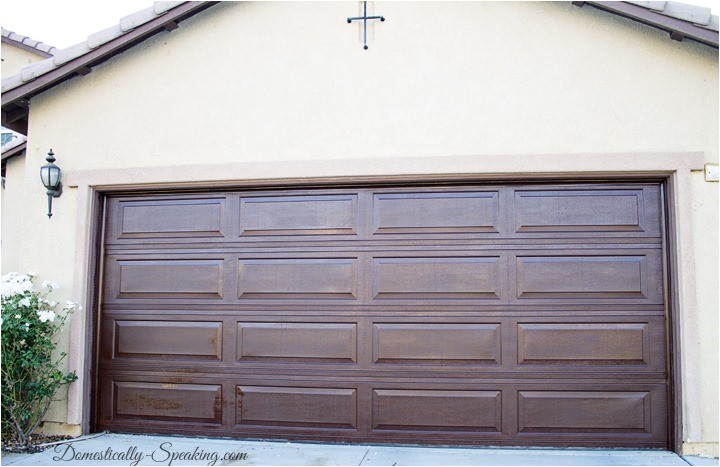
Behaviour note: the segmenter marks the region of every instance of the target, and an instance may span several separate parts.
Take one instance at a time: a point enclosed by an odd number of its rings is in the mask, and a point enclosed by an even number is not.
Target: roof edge
[[[1,36],[2,42],[7,43],[11,45],[35,54],[45,58],[52,57],[59,49],[55,47],[33,39],[27,36],[24,36],[1,27]]]
[[[1,156],[0,156],[2,163],[5,163],[7,160],[16,156],[23,155],[25,154],[27,146],[27,140],[17,145],[2,152]]]
[[[92,49],[88,48],[85,52],[56,67],[51,63],[56,57],[49,58],[32,66],[38,67],[38,75],[2,93],[2,101],[3,114],[15,108],[17,103],[24,101],[61,83],[78,75],[84,75],[90,72],[91,68],[136,45],[148,39],[161,31],[169,31],[175,29],[178,23],[218,3],[217,1],[193,1],[180,4],[149,21],[127,30],[120,35]],[[45,67],[49,70],[43,73],[40,69]],[[7,79],[15,79],[17,75]]]
[[[668,32],[671,39],[678,41],[686,39],[692,40],[714,48],[719,49],[718,32],[692,23],[685,20],[665,15],[645,7],[622,1],[572,1],[574,5],[582,7],[586,4],[595,8],[645,24],[652,27]]]

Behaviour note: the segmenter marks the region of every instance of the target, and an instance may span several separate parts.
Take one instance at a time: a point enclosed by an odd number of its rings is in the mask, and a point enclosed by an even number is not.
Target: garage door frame
[[[316,178],[248,181],[211,184],[206,188],[198,184],[186,187],[158,184],[150,184],[143,186],[86,187],[91,224],[88,241],[89,251],[86,284],[87,321],[85,329],[84,366],[90,370],[90,378],[83,378],[82,398],[92,402],[82,406],[82,428],[85,433],[92,432],[95,428],[97,393],[97,356],[99,351],[98,320],[102,264],[103,232],[106,196],[118,194],[152,194],[237,189],[249,190],[326,188],[431,185],[453,185],[507,183],[606,183],[643,182],[660,183],[663,209],[661,216],[663,239],[662,247],[664,272],[663,276],[664,284],[667,322],[668,402],[668,446],[674,451],[679,452],[682,446],[682,412],[680,374],[680,327],[675,310],[679,310],[679,294],[677,287],[678,242],[675,236],[677,220],[673,208],[675,204],[676,183],[673,173],[647,173],[605,177],[587,175],[564,177],[553,175],[525,177],[516,175],[487,177],[479,175],[460,175]]]

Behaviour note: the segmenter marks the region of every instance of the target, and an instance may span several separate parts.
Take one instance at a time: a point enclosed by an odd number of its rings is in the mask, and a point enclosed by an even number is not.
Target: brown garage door
[[[108,198],[104,250],[97,428],[128,432],[178,433],[244,437],[416,443],[667,447],[667,346],[663,283],[660,186],[648,183],[354,188],[117,196]]]

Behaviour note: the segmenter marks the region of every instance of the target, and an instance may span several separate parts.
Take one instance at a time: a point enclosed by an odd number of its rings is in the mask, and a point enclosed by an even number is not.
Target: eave
[[[27,121],[31,98],[63,82],[78,76],[84,76],[91,72],[94,67],[163,31],[171,31],[177,28],[179,23],[220,2],[196,2],[183,3],[162,15],[129,31],[121,36],[107,42],[92,50],[21,85],[2,93],[2,125],[23,134],[27,134]]]
[[[625,2],[617,1],[573,1],[572,3],[577,6],[582,7],[586,5],[620,16],[630,19],[667,32],[673,40],[681,41],[685,39],[692,40],[714,48],[719,48],[718,32],[707,28],[702,27],[681,19],[670,17],[640,6]]]

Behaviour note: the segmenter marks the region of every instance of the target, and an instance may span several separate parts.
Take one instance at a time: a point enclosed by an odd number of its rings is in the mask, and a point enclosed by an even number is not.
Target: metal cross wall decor
[[[363,1],[363,16],[353,17],[347,17],[347,23],[351,23],[355,21],[363,20],[363,49],[368,50],[367,39],[367,20],[374,20],[378,19],[382,22],[386,21],[385,20],[384,16],[367,16],[367,1]]]

